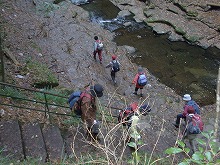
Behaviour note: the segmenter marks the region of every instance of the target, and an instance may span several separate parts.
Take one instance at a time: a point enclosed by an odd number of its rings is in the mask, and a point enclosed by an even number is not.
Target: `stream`
[[[80,6],[89,12],[91,21],[99,24],[104,28],[115,33],[114,43],[115,41],[118,46],[127,45],[134,47],[137,51],[135,53],[130,55],[133,62],[144,67],[148,68],[149,72],[155,76],[162,83],[176,91],[177,94],[181,95],[188,93],[201,105],[208,105],[216,102],[216,88],[219,60],[212,58],[220,54],[220,50],[213,48],[204,49],[198,46],[192,45],[185,42],[174,42],[168,40],[168,35],[159,35],[154,33],[150,27],[143,23],[136,23],[131,17],[121,18],[117,18],[117,15],[120,10],[107,0],[96,0],[88,4],[82,5]],[[126,22],[131,22],[130,26],[126,27],[122,24]]]

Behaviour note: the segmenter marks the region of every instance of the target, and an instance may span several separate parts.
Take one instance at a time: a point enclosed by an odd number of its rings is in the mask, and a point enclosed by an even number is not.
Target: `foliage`
[[[205,141],[201,139],[196,139],[200,146],[199,145],[198,151],[197,151],[191,156],[189,156],[190,149],[186,147],[184,143],[181,141],[177,141],[177,142],[180,147],[173,147],[169,148],[164,152],[170,155],[181,153],[185,153],[188,157],[178,164],[181,165],[187,165],[191,163],[197,164],[200,165],[212,165],[220,163],[219,155],[220,151],[220,147],[217,142],[216,143],[213,135],[214,131],[210,131],[208,132],[203,132],[202,134],[206,139],[206,141]]]
[[[49,14],[50,14],[54,11],[60,8],[60,6],[56,4],[54,4],[51,2],[52,3],[47,2],[43,2],[37,6],[37,10],[40,11],[44,12],[45,14],[45,16],[49,16]]]
[[[188,16],[193,17],[197,17],[198,16],[198,12],[196,11],[188,11],[187,14]]]
[[[67,103],[67,99],[63,97],[59,97],[61,96],[65,96],[65,94],[61,93],[59,93],[61,92],[54,89],[49,89],[45,88],[45,89],[40,90],[48,93],[52,93],[50,94],[46,94],[43,93],[37,92],[34,94],[34,98],[37,100],[45,101],[45,95],[46,95],[46,98],[48,103],[52,103],[61,105],[65,105]],[[56,95],[60,95],[58,96],[54,96]],[[52,94],[53,94],[55,95],[51,95]]]
[[[20,91],[19,90],[12,87],[7,87],[9,86],[5,87],[2,87],[0,90],[0,95],[5,95],[9,97],[12,97],[12,98],[13,99],[20,98],[20,99],[25,98],[27,97]],[[13,97],[17,97],[15,98],[13,98]]]
[[[176,33],[181,35],[185,35],[186,33],[184,30],[178,27],[175,28]]]
[[[33,82],[32,85],[36,87],[53,87],[58,85],[58,79],[56,77],[45,64],[38,62],[33,61],[31,60],[27,60],[26,65],[22,70],[24,74],[30,74],[33,76],[31,77]]]

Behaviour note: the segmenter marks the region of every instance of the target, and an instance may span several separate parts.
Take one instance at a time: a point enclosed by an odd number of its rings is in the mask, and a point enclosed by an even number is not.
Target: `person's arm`
[[[97,49],[97,42],[95,40],[94,45],[94,51],[98,50]]]
[[[112,67],[113,63],[111,62],[105,67],[107,68]]]
[[[184,109],[183,113],[182,113],[185,118],[188,113],[188,106],[186,105],[185,104]]]
[[[136,74],[132,82],[132,84],[136,84],[139,76],[139,74]]]

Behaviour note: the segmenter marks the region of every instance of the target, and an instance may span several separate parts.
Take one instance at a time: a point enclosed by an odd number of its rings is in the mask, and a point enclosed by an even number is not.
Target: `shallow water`
[[[170,42],[167,35],[157,35],[148,27],[144,24],[137,24],[131,18],[122,19],[116,18],[118,13],[120,10],[107,0],[96,0],[89,4],[81,6],[86,10],[89,11],[92,22],[96,22],[103,26],[104,28],[116,33],[114,41],[119,45],[128,45],[136,48],[136,52],[132,56],[133,62],[137,63],[137,64],[148,68],[151,73],[158,78],[160,82],[174,89],[178,94],[182,95],[185,93],[191,94],[196,101],[197,101],[202,105],[214,104],[215,100],[216,81],[217,77],[219,62],[217,59],[211,58],[212,57],[220,56],[220,50],[211,48],[206,50],[200,47],[191,45],[185,42]],[[122,24],[127,21],[132,21],[132,26],[128,27],[124,27]]]

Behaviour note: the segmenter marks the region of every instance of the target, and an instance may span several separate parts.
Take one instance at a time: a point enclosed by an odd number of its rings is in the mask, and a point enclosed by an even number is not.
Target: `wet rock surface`
[[[163,154],[163,150],[172,146],[175,142],[177,134],[171,123],[175,120],[176,114],[181,112],[183,104],[182,97],[177,95],[173,90],[158,82],[156,78],[146,71],[149,79],[150,86],[143,88],[144,96],[142,100],[139,96],[132,95],[134,88],[131,83],[137,71],[137,66],[130,61],[127,57],[128,49],[126,46],[118,46],[112,42],[113,36],[110,32],[103,29],[98,25],[90,22],[88,13],[83,10],[79,7],[72,4],[66,1],[60,5],[60,8],[49,13],[37,10],[39,6],[30,1],[24,1],[20,0],[15,3],[8,1],[3,2],[12,8],[1,7],[2,15],[5,21],[5,32],[7,36],[4,41],[5,46],[9,48],[16,58],[21,64],[21,66],[15,66],[9,59],[7,67],[8,77],[12,77],[25,63],[26,59],[31,58],[47,65],[59,79],[59,86],[75,90],[81,89],[86,86],[93,83],[99,83],[103,85],[105,90],[104,96],[100,99],[101,105],[108,105],[109,101],[113,105],[122,108],[131,102],[135,101],[142,102],[142,101],[149,102],[152,106],[152,111],[147,117],[142,119],[141,126],[145,121],[147,126],[141,127],[144,141],[147,145],[143,150],[151,151],[155,144],[158,136],[161,132],[161,140],[159,140],[157,149],[155,152]],[[97,34],[106,46],[103,52],[103,63],[102,65],[95,61],[92,57],[94,37]],[[111,54],[116,54],[121,64],[121,70],[116,74],[117,86],[113,85],[110,75],[110,70],[104,67],[111,61]],[[214,118],[215,110],[215,106],[203,107],[202,114],[206,120]],[[22,86],[30,86],[31,79],[14,79],[17,85]],[[78,154],[82,153],[93,152],[93,148],[82,148],[76,143]],[[132,5],[137,1],[130,1],[129,4]],[[132,9],[133,13],[138,10]],[[71,152],[71,145],[68,150]],[[109,111],[113,110],[109,107]],[[21,57],[19,53],[23,54]],[[71,144],[71,134],[70,141]]]
[[[211,7],[210,4],[214,4],[219,5],[219,1],[217,0],[205,1],[207,0],[195,1],[191,0],[185,1],[168,1],[152,0],[146,3],[134,0],[124,1],[110,0],[123,11],[126,10],[134,14],[134,19],[138,22],[145,22],[152,27],[154,31],[160,34],[168,33],[170,41],[185,41],[185,40],[203,47],[203,48],[214,47],[220,48],[220,33],[219,29],[220,25],[220,11],[219,7]]]

